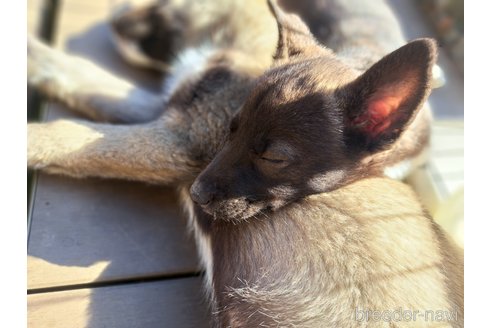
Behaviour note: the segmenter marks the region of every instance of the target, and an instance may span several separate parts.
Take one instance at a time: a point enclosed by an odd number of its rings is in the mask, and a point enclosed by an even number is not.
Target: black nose
[[[200,205],[206,205],[210,203],[212,203],[211,202],[215,196],[215,189],[213,185],[213,184],[208,183],[204,183],[197,180],[193,184],[190,189],[190,194],[193,201]]]

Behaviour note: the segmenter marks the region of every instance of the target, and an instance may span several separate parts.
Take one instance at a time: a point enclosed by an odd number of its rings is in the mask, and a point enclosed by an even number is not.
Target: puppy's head
[[[179,10],[170,10],[168,1],[140,1],[137,6],[131,7],[122,7],[116,10],[111,20],[111,26],[113,34],[113,40],[117,49],[124,59],[133,64],[139,66],[160,69],[166,69],[166,64],[181,46],[185,39],[182,34],[184,30],[184,25],[188,24],[184,15],[180,15]]]
[[[274,8],[280,26],[279,47],[275,58],[281,63],[262,76],[240,111],[231,122],[229,137],[223,148],[196,180],[191,188],[192,199],[210,214],[221,219],[237,221],[273,211],[295,200],[310,194],[328,191],[370,174],[370,157],[390,147],[410,123],[430,92],[431,71],[436,55],[436,46],[432,40],[424,39],[413,41],[383,58],[360,76],[340,62],[328,51],[312,44],[316,43],[299,20],[283,14]]]

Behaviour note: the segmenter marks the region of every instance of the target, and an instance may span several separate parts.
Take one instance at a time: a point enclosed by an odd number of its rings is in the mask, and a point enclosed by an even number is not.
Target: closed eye
[[[276,164],[286,163],[284,162],[288,161],[286,159],[272,158],[271,157],[261,156],[260,159],[266,161]]]
[[[263,151],[253,151],[256,156],[258,165],[263,168],[267,170],[271,169],[276,170],[289,166],[295,159],[295,149],[287,143],[279,141],[273,142],[266,142],[267,146],[265,147]]]
[[[265,161],[272,164],[276,164],[280,165],[287,164],[292,160],[291,156],[285,150],[285,149],[277,147],[270,147],[259,156],[260,160]]]

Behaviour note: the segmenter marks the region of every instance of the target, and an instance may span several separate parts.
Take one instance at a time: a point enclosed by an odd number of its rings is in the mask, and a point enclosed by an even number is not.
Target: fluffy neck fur
[[[447,323],[435,321],[436,326],[462,327],[463,322],[463,285],[462,252],[455,247],[421,207],[414,194],[407,185],[385,178],[369,178],[329,193],[314,195],[267,215],[261,215],[239,224],[229,223],[200,214],[198,219],[211,241],[213,259],[213,283],[217,324],[221,327],[361,327],[362,323],[356,320],[356,311],[396,311],[400,309],[415,311],[446,311],[452,318]],[[407,324],[413,326],[425,323],[424,317],[418,316]],[[366,327],[379,327],[381,322],[370,321]]]

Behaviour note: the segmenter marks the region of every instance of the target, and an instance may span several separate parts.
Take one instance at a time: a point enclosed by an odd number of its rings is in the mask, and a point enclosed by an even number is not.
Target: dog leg
[[[141,89],[122,79],[116,77],[98,67],[89,61],[79,57],[69,55],[49,47],[32,37],[28,37],[28,83],[39,90],[45,95],[63,103],[73,110],[82,114],[94,120],[118,123],[137,123],[150,121],[158,117],[164,109],[164,98]]]
[[[97,177],[127,179],[153,183],[168,184],[190,180],[198,174],[203,165],[203,160],[195,159],[190,155],[196,150],[190,149],[189,139],[179,137],[179,131],[170,124],[160,120],[145,124],[125,125],[116,125],[84,121],[59,120],[47,123],[36,123],[28,124],[28,146],[27,157],[28,167],[42,170],[49,173],[68,175],[74,177]]]

